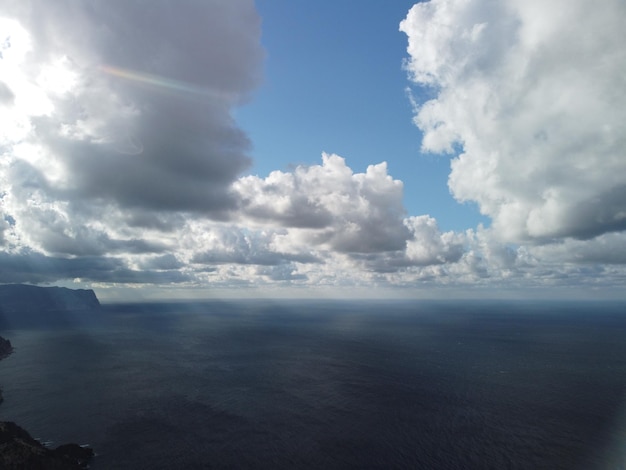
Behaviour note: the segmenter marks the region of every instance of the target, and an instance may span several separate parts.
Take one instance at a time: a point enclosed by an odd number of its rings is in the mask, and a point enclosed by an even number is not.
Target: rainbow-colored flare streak
[[[212,97],[225,97],[228,93],[219,93],[208,88],[202,87],[185,82],[161,76],[138,72],[126,69],[103,65],[100,68],[104,73],[125,79],[154,86],[166,88],[172,90],[202,95]]]

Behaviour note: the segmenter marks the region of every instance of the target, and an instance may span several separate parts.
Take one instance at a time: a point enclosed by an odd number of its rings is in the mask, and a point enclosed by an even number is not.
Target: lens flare
[[[228,98],[231,94],[224,92],[220,92],[186,82],[165,77],[111,66],[103,65],[100,70],[109,75],[136,82],[177,91],[199,95],[214,98]]]

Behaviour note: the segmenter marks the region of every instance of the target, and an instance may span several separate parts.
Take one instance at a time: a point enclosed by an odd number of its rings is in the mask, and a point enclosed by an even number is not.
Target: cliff
[[[59,287],[42,287],[30,285],[14,284],[0,285],[0,329],[5,329],[19,327],[32,327],[74,324],[89,317],[85,314],[100,310],[100,304],[93,290],[78,289],[78,290]]]
[[[100,307],[99,302],[93,290],[77,289],[77,290],[59,287],[42,287],[30,285],[16,284],[8,284],[6,285],[0,285],[0,308],[6,313],[10,312],[49,311],[61,311],[92,310]]]

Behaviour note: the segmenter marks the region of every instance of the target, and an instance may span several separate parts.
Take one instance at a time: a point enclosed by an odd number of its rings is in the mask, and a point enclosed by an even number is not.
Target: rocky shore
[[[7,470],[40,469],[53,470],[70,470],[87,468],[89,460],[93,457],[93,450],[76,444],[66,444],[53,449],[48,449],[35,439],[26,431],[13,422],[0,422],[0,468]]]
[[[2,337],[0,337],[0,360],[7,357],[8,356],[13,352],[13,348],[9,340],[6,339]],[[0,403],[2,403],[3,399],[2,389],[0,387]]]

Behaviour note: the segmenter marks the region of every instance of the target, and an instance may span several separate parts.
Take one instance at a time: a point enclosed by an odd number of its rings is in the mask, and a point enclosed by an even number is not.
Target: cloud
[[[322,154],[322,165],[300,166],[290,173],[274,171],[266,178],[251,176],[242,178],[233,185],[243,202],[240,210],[244,216],[259,224],[276,223],[284,227],[302,228],[302,239],[313,245],[344,253],[371,253],[403,249],[411,233],[403,223],[404,209],[402,202],[403,183],[388,176],[386,162],[369,166],[365,173],[354,173],[340,156],[332,154]]]
[[[374,253],[351,254],[352,259],[362,268],[378,273],[388,273],[405,272],[417,268],[456,262],[460,260],[466,249],[465,244],[466,239],[464,235],[455,233],[451,231],[443,233],[439,230],[435,219],[427,215],[404,218],[403,222],[410,234],[401,250]]]
[[[5,101],[13,100],[12,116],[25,123],[18,129],[5,130],[3,137],[14,168],[28,165],[33,191],[38,190],[50,199],[70,201],[82,198],[98,204],[104,201],[132,210],[171,211],[198,211],[221,219],[236,203],[229,190],[230,185],[249,164],[247,137],[235,124],[231,115],[233,107],[245,101],[258,82],[262,51],[259,45],[260,22],[251,0],[191,2],[155,1],[149,5],[135,1],[118,3],[65,0],[53,4],[38,0],[5,3],[1,14],[9,18],[11,27],[3,39],[3,61],[7,71],[0,93]]]
[[[432,0],[414,5],[400,27],[409,38],[407,69],[416,85],[430,87],[435,97],[417,107],[415,122],[424,134],[423,150],[438,153],[460,153],[452,159],[449,188],[457,200],[478,202],[481,212],[493,218],[493,230],[506,240],[544,242],[569,237],[583,239],[626,229],[626,194],[622,177],[626,172],[626,58],[626,34],[621,21],[626,15],[626,5],[618,0],[609,0],[597,9],[582,1],[532,2],[521,0],[494,1],[490,0]]]
[[[421,216],[407,218],[405,223],[409,228],[414,236],[407,242],[406,251],[406,257],[414,265],[420,265],[424,266],[436,264],[455,262],[459,260],[465,251],[463,236],[452,232],[441,233],[437,225],[436,220],[429,216]]]
[[[626,234],[622,233],[608,233],[589,240],[583,240],[569,239],[557,244],[544,245],[530,248],[530,252],[537,258],[545,262],[556,263],[593,264],[618,265],[626,265],[626,252],[624,248],[626,245]]]
[[[0,59],[3,71],[0,94],[0,240],[7,260],[14,268],[14,279],[6,272],[7,282],[41,282],[78,277],[101,282],[179,282],[191,280],[181,264],[175,273],[176,239],[194,216],[209,220],[226,219],[239,203],[230,186],[249,164],[249,140],[233,121],[232,110],[247,100],[259,81],[263,52],[260,46],[260,20],[251,0],[184,2],[158,0],[147,5],[137,1],[119,3],[64,0],[53,5],[42,0],[6,1],[0,10]]]
[[[175,270],[183,268],[184,264],[172,253],[168,253],[164,255],[151,256],[145,259],[140,262],[140,268],[143,270],[147,269],[156,270]]]
[[[0,82],[0,106],[3,105],[8,105],[13,104],[13,103],[15,96],[8,86],[3,82]]]
[[[210,248],[197,251],[191,259],[191,263],[212,265],[227,264],[235,264],[267,266],[275,266],[293,262],[304,263],[317,263],[321,260],[309,252],[288,253],[273,250],[276,233],[261,231],[253,231],[240,227],[231,227],[227,229],[212,228],[213,238]]]
[[[192,279],[181,271],[135,270],[129,268],[122,259],[110,257],[86,257],[70,258],[52,257],[26,250],[15,253],[0,252],[0,283],[50,283],[70,279],[79,278],[84,281],[109,283],[160,284],[181,283]]]

